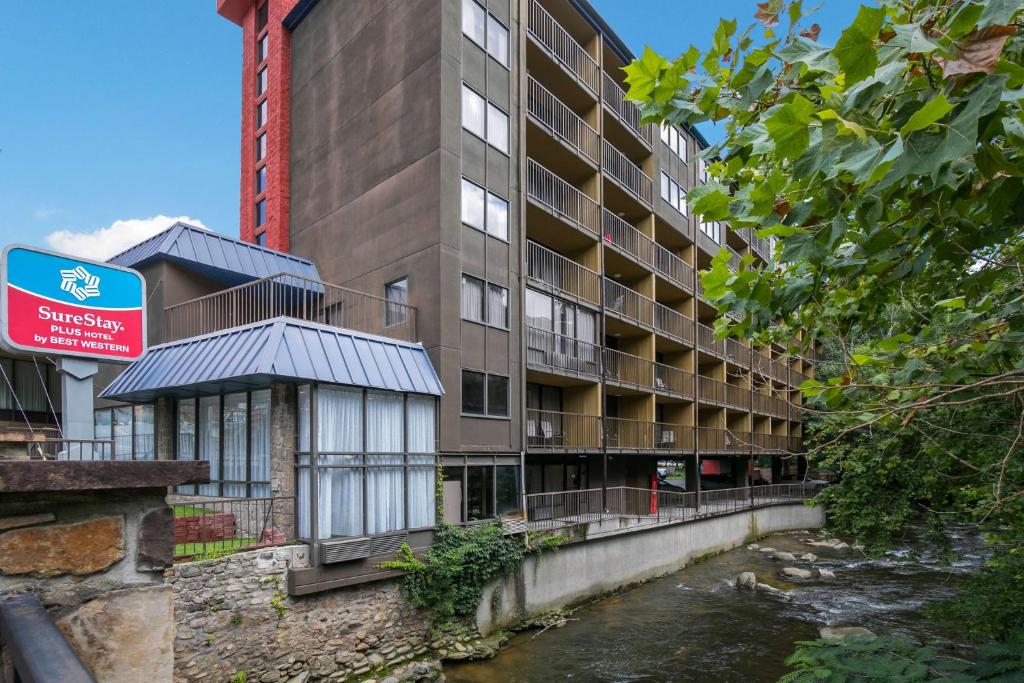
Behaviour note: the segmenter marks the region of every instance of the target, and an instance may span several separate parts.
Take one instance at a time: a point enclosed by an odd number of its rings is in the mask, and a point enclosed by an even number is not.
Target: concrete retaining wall
[[[518,576],[506,578],[487,587],[476,617],[478,628],[483,633],[510,626],[524,619],[573,604],[601,594],[677,571],[700,557],[731,549],[771,533],[786,530],[820,528],[825,521],[823,508],[799,504],[768,507],[731,515],[590,540],[563,546],[557,550],[529,556]]]

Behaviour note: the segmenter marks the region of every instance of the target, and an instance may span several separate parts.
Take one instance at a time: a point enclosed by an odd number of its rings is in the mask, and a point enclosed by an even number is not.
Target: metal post
[[[95,439],[93,378],[98,372],[98,364],[96,360],[62,357],[57,359],[57,370],[60,375],[62,392],[61,401],[61,426],[63,437],[70,440],[91,440]]]
[[[318,384],[312,384],[308,396],[309,404],[309,462],[310,482],[309,489],[310,495],[308,500],[312,551],[311,556],[311,565],[315,567],[320,565],[320,546],[318,522],[319,502],[319,446],[317,438],[318,430]]]

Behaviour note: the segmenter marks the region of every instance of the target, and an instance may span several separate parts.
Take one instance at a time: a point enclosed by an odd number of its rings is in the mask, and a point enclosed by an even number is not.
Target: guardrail
[[[690,372],[660,363],[655,363],[655,390],[659,392],[670,393],[685,397],[693,397],[693,376]]]
[[[654,388],[654,362],[644,358],[605,347],[604,352],[604,374],[606,381],[614,382],[618,384],[642,388]]]
[[[588,302],[596,306],[600,306],[600,274],[532,241],[527,241],[527,275],[528,279],[547,288],[557,291],[557,293]]]
[[[294,497],[249,498],[230,499],[183,496],[169,496],[168,501],[174,513],[175,558],[182,561],[284,543],[295,539],[294,527],[296,510]]]
[[[527,409],[527,445],[530,450],[537,451],[594,450],[601,448],[601,417],[597,416],[531,409]]]
[[[114,440],[106,439],[74,439],[49,438],[39,441],[33,441],[26,443],[28,460],[78,461],[148,460],[153,460],[151,452],[147,457],[140,457],[136,458],[130,449],[127,453],[116,452]]]
[[[527,168],[527,191],[528,197],[557,214],[559,218],[580,229],[597,237],[600,227],[600,207],[595,201],[578,189],[532,159],[528,159]]]
[[[631,257],[638,262],[650,267],[654,267],[654,242],[636,228],[607,209],[602,209],[602,220],[603,238],[606,244]]]
[[[693,343],[693,322],[690,318],[659,303],[655,302],[654,307],[655,311],[654,326],[659,333],[685,343]]]
[[[527,348],[527,364],[553,369],[577,376],[588,376],[596,380],[600,373],[600,363],[602,347],[543,329],[526,326]]]
[[[715,354],[724,357],[726,356],[725,339],[716,339],[715,334],[713,329],[701,323],[697,323],[697,340],[698,348]]]
[[[654,243],[654,267],[656,271],[675,283],[687,292],[692,292],[693,268],[679,257],[660,244]]]
[[[299,276],[280,273],[165,308],[164,341],[174,341],[283,316],[412,342],[416,341],[416,309],[411,306],[347,288]]]
[[[653,326],[654,310],[654,301],[623,285],[604,277],[605,307],[606,312],[636,323],[644,328]]]
[[[607,73],[603,73],[603,93],[604,101],[622,122],[629,129],[649,148],[653,145],[653,126],[640,123],[642,116],[638,107],[632,102],[625,99],[626,94],[623,90]]]
[[[599,134],[572,110],[531,76],[528,80],[527,96],[528,112],[554,136],[564,141],[596,165],[600,163]]]
[[[605,140],[603,147],[603,160],[604,170],[621,185],[635,196],[643,203],[650,206],[653,200],[653,180],[638,166],[631,161],[621,152]]]
[[[599,89],[599,77],[600,69],[597,63],[586,51],[537,1],[533,0],[530,5],[528,16],[528,32],[539,44],[546,48],[553,57],[575,75],[580,82],[596,97]]]

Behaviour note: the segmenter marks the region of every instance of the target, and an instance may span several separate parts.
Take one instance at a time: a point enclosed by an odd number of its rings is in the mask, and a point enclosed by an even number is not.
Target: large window
[[[258,6],[256,20],[256,27],[257,33],[267,27],[269,18],[269,0]]]
[[[571,368],[594,375],[600,371],[597,341],[598,329],[596,312],[556,297],[531,289],[526,289],[524,306],[525,312],[528,362],[541,365],[563,368]]]
[[[177,489],[181,493],[244,498],[270,497],[270,389],[178,400],[176,408],[175,450],[177,460],[203,460],[210,463],[211,483],[195,487],[187,486]]]
[[[256,162],[261,161],[267,155],[267,134],[263,133],[258,136],[255,143],[255,158]]]
[[[674,125],[663,123],[661,129],[661,139],[672,152],[683,161],[687,162],[686,137]]]
[[[402,278],[385,285],[385,322],[386,326],[391,326],[403,324],[407,321],[408,287],[408,278]]]
[[[256,53],[256,63],[257,65],[263,62],[268,57],[269,41],[269,32],[258,39]]]
[[[445,463],[443,489],[445,520],[454,524],[477,521],[510,514],[518,514],[522,508],[520,469],[516,464],[487,464]]]
[[[509,205],[508,201],[463,178],[461,188],[461,219],[463,223],[503,240],[508,240],[508,215]]]
[[[255,126],[257,130],[261,128],[267,123],[268,103],[268,99],[264,99],[256,105],[256,115]]]
[[[723,244],[723,232],[722,223],[715,221],[708,222],[701,219],[700,226],[701,232],[708,236],[715,242],[719,244]]]
[[[155,429],[154,406],[150,404],[131,406],[119,406],[94,410],[94,427],[96,440],[113,440],[114,460],[155,460]]]
[[[508,289],[495,284],[488,283],[481,279],[463,274],[462,279],[462,292],[461,311],[463,319],[485,324],[503,329],[508,329]]]
[[[310,433],[315,431],[318,454],[317,504],[316,522],[319,539],[355,537],[433,526],[435,514],[436,422],[436,401],[433,397],[322,384],[316,388],[300,387],[298,394],[298,478],[300,536],[310,538],[312,534],[309,506],[312,500],[309,460]],[[317,424],[311,429],[310,401],[315,392]]]
[[[264,165],[257,169],[255,176],[255,191],[257,195],[263,193],[266,189],[266,166]]]
[[[485,140],[491,145],[507,155],[509,150],[509,115],[487,100],[481,95],[463,83],[462,92],[462,124],[465,129]]]
[[[54,413],[59,414],[61,409],[60,378],[53,364],[44,360],[17,360],[10,358],[0,358],[0,416],[11,421],[24,422],[27,417],[28,421],[55,423]]]
[[[661,198],[671,205],[674,209],[684,216],[687,215],[686,191],[670,176],[662,170],[661,175]]]
[[[473,0],[463,0],[462,29],[465,35],[478,45],[505,67],[509,67],[509,30],[482,6]]]
[[[464,369],[462,369],[462,414],[477,416],[509,417],[509,377]]]

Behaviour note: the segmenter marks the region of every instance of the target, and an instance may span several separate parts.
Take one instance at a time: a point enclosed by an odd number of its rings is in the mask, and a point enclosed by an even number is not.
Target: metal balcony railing
[[[654,266],[654,253],[655,243],[636,228],[606,209],[602,209],[603,239],[605,243],[638,262],[650,267]]]
[[[771,256],[771,242],[769,239],[758,237],[751,228],[741,228],[736,231],[750,246],[753,251],[764,260],[768,260]]]
[[[603,73],[603,97],[605,103],[624,125],[628,128],[650,149],[653,142],[653,126],[640,123],[642,117],[639,109],[635,103],[625,99],[626,94],[623,90],[607,73]]]
[[[765,452],[783,452],[788,450],[788,437],[783,435],[779,435],[764,433],[755,433],[750,436],[756,451]]]
[[[642,327],[652,327],[654,317],[654,301],[608,278],[604,278],[605,308],[606,313],[612,314],[621,319],[630,321]]]
[[[289,274],[278,274],[165,308],[164,341],[174,341],[283,316],[408,341],[416,341],[416,311],[414,307],[343,287]]]
[[[577,299],[599,306],[600,302],[600,276],[595,272],[533,241],[527,241],[527,277],[533,283],[545,288],[553,290],[562,295]]]
[[[597,132],[573,111],[532,77],[528,77],[528,88],[527,92],[528,112],[544,127],[548,129],[553,136],[562,140],[596,165],[600,163],[599,136]]]
[[[603,164],[605,172],[644,204],[651,206],[653,199],[653,180],[644,173],[642,169],[631,161],[621,152],[605,140],[603,147]]]
[[[745,366],[749,366],[751,355],[751,349],[732,337],[725,340],[725,351],[728,359],[738,364]]]
[[[742,453],[751,451],[750,435],[748,433],[718,428],[697,427],[697,446],[700,453],[717,452],[731,452]]]
[[[715,379],[703,376],[698,376],[697,381],[697,395],[700,402],[705,403],[711,403],[724,404],[726,401],[726,383]]]
[[[692,292],[693,268],[679,257],[660,244],[654,243],[654,267],[656,271],[675,283],[687,292]]]
[[[625,450],[653,450],[655,442],[654,423],[645,421],[622,418],[605,417],[607,444],[608,449]]]
[[[601,416],[596,416],[550,411],[527,409],[527,448],[536,451],[593,450],[601,448]]]
[[[613,349],[604,348],[604,376],[606,381],[638,388],[654,388],[654,362],[649,360]]]
[[[560,371],[565,374],[587,377],[597,380],[600,374],[600,360],[601,348],[597,345],[531,326],[526,326],[527,350],[527,361],[529,365]]]
[[[535,41],[549,52],[553,58],[565,67],[596,97],[599,90],[600,69],[597,63],[586,51],[537,1],[533,0],[530,4],[528,18],[528,33]]]
[[[697,323],[697,345],[699,349],[724,357],[726,356],[725,339],[716,339],[713,329],[701,323]]]
[[[659,303],[655,303],[654,327],[660,333],[681,342],[693,344],[693,320]]]
[[[660,363],[655,363],[655,391],[663,393],[669,393],[684,397],[692,397],[694,389],[693,373]]]
[[[600,229],[600,206],[591,198],[532,159],[528,159],[527,170],[527,189],[528,197],[545,207],[571,225],[596,237]]]
[[[735,250],[730,247],[726,245],[724,248],[730,254],[729,261],[729,268],[734,271],[738,271],[740,268],[741,257]]]
[[[733,384],[727,382],[725,385],[725,401],[727,405],[745,410],[749,409],[751,393],[749,389]]]

